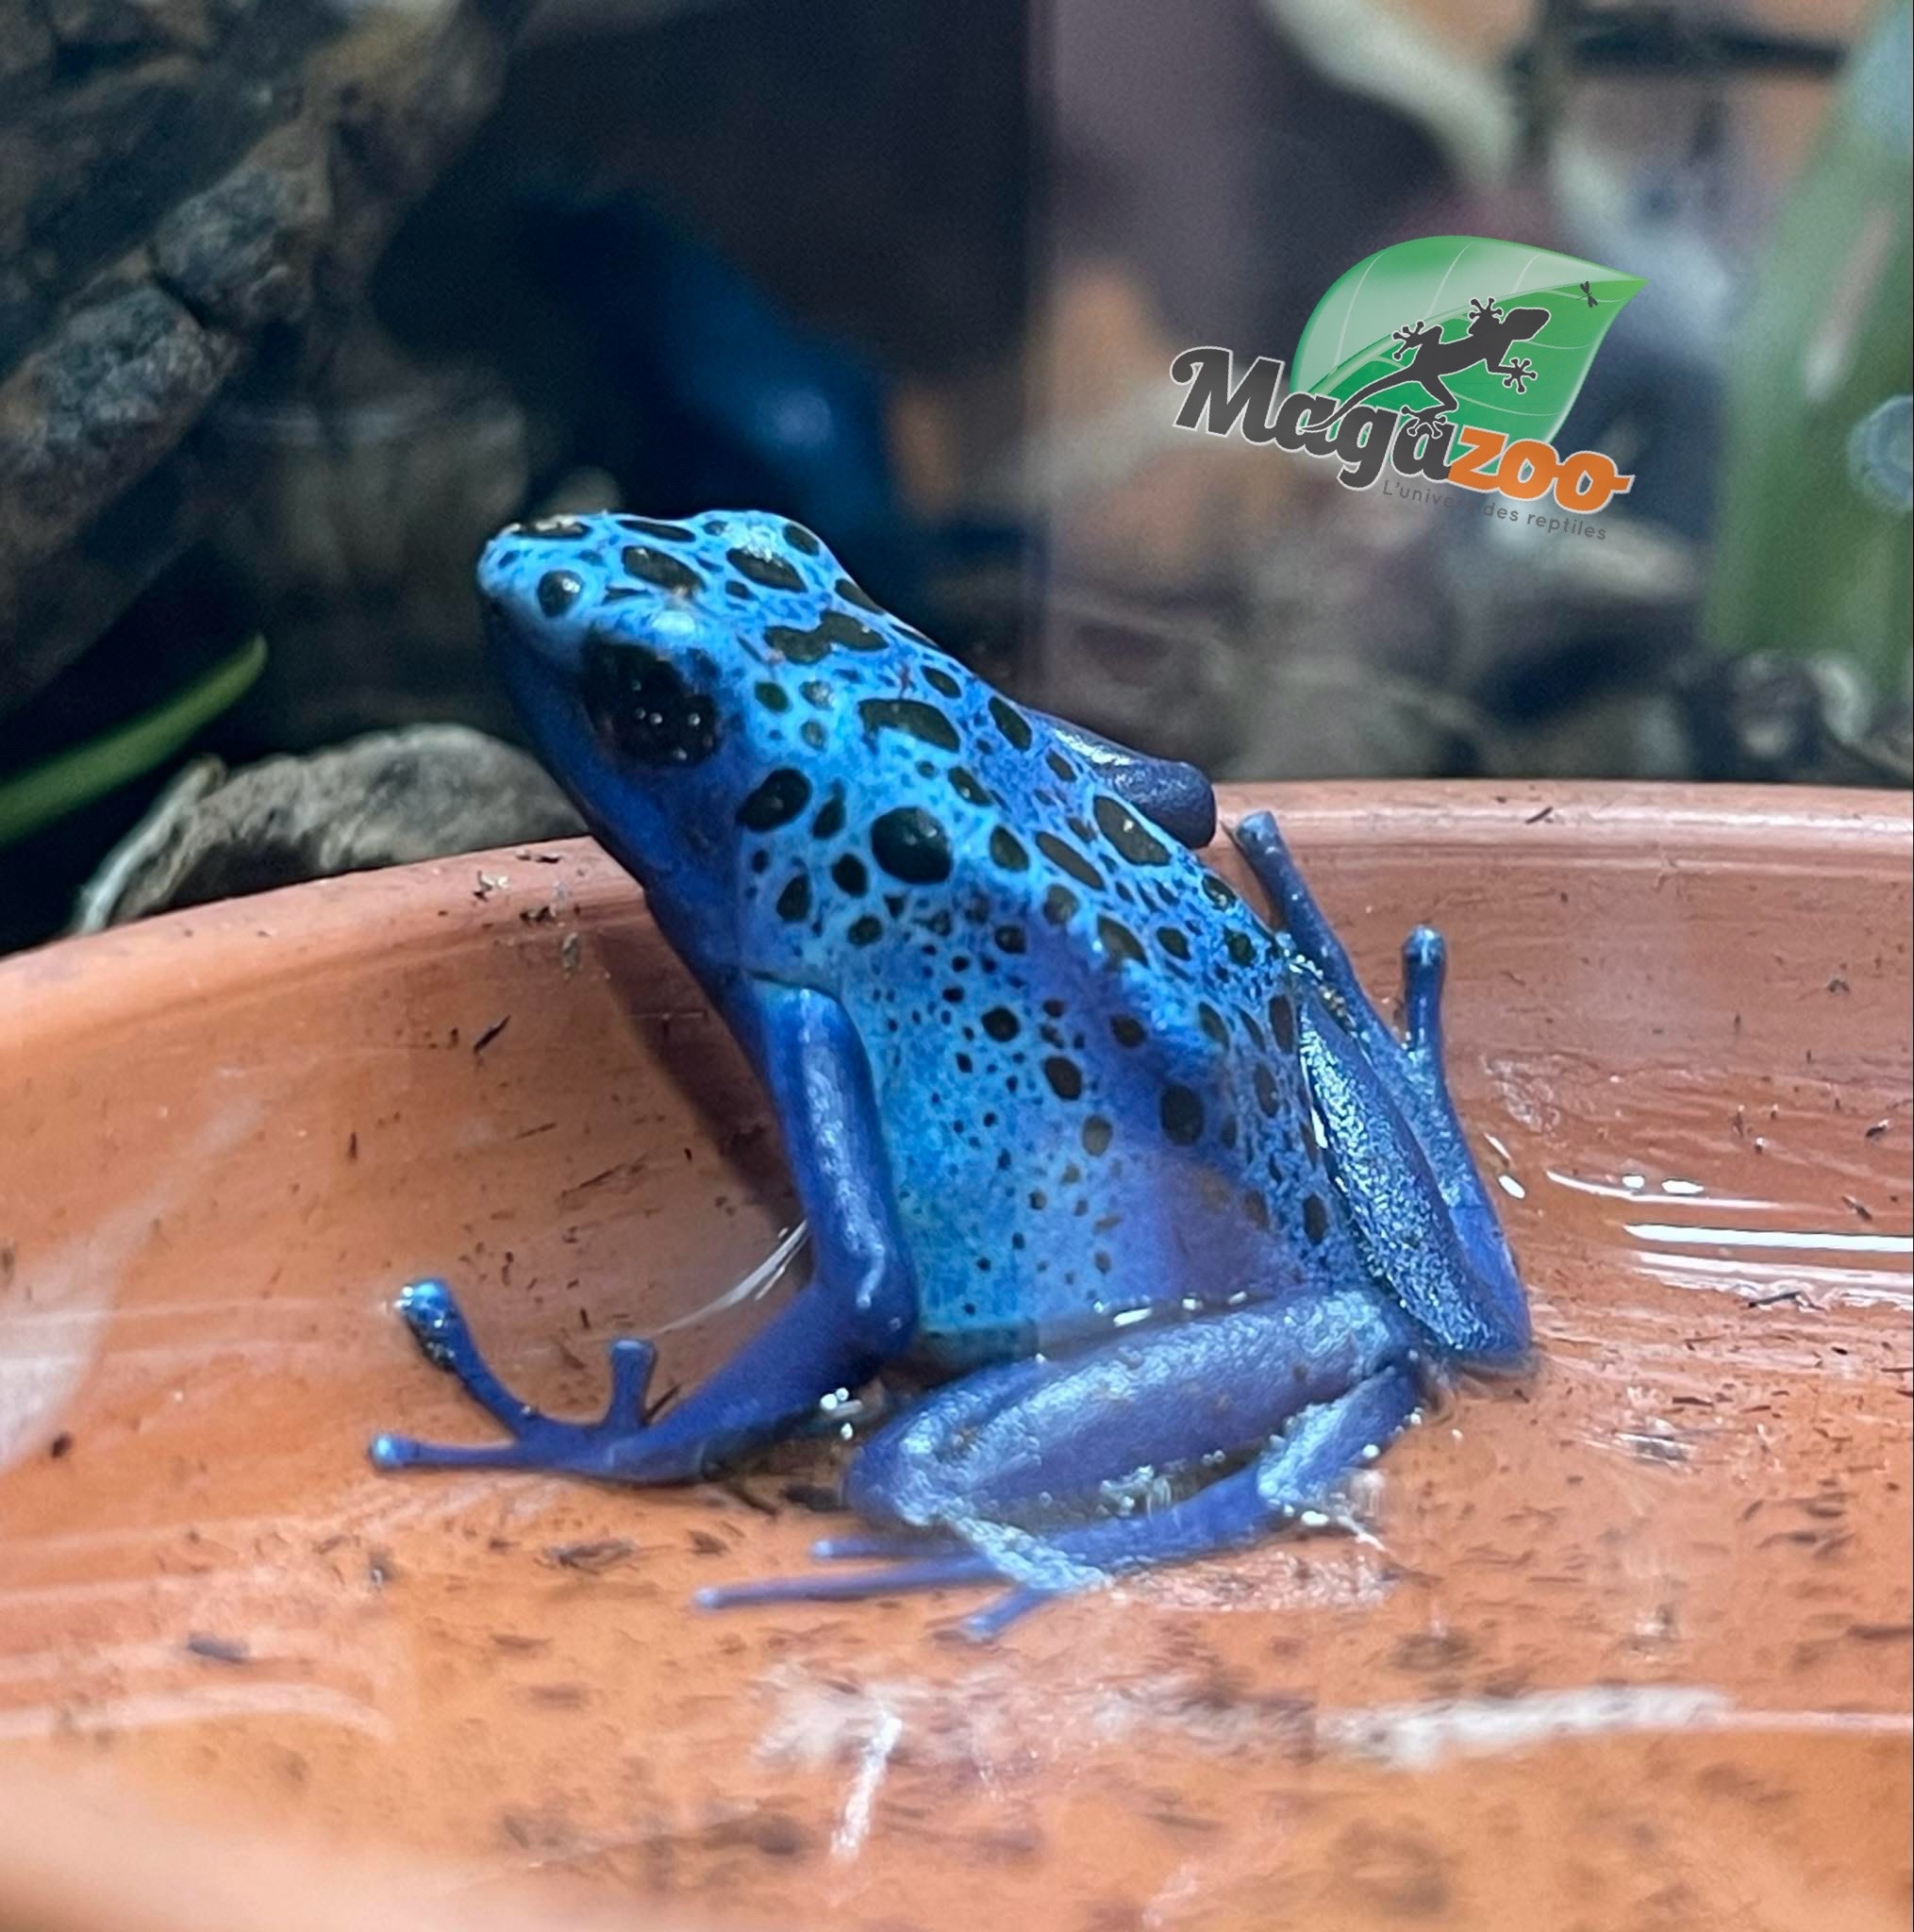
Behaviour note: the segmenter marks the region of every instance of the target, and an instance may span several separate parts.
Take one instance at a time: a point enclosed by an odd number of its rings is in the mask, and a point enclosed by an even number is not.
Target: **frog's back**
[[[945,1364],[1000,1354],[1156,1309],[1266,1294],[1355,1263],[1321,1163],[1297,1055],[1293,955],[1212,869],[1132,812],[1053,731],[846,586],[807,623],[753,625],[762,778],[740,806],[739,921],[753,969],[834,992],[854,1018],[872,1063],[896,1189],[919,1276],[922,1344]]]
[[[924,1348],[950,1364],[1028,1348],[1166,1310],[1221,1307],[1324,1278],[1359,1278],[1314,1137],[1295,1042],[1293,966],[1246,908],[1216,904],[1205,889],[1223,882],[1176,847],[1145,883],[1090,847],[1084,874],[1004,889],[988,879],[954,909],[952,927],[902,925],[890,962],[843,986],[867,1043],[890,1131],[890,1152],[919,1271]]]

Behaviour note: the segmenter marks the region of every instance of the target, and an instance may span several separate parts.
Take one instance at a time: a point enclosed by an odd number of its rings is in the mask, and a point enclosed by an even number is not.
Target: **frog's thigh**
[[[1473,1160],[1442,1072],[1440,1010],[1446,954],[1440,935],[1425,926],[1412,931],[1403,948],[1403,991],[1408,1040],[1399,1043],[1365,995],[1348,955],[1316,903],[1270,813],[1244,818],[1233,834],[1255,875],[1280,908],[1296,944],[1320,972],[1328,991],[1300,1000],[1303,1056],[1313,1102],[1328,1128],[1330,1166],[1367,1257],[1415,1315],[1450,1347],[1484,1362],[1517,1361],[1527,1348],[1530,1331],[1525,1300],[1492,1203]]]
[[[1364,1258],[1420,1324],[1456,1355],[1484,1364],[1519,1362],[1531,1340],[1526,1304],[1493,1217],[1466,1161],[1447,1191],[1432,1167],[1426,1145],[1404,1116],[1397,1097],[1361,1049],[1328,1011],[1320,994],[1307,991],[1297,1007],[1300,1049],[1313,1107],[1323,1126],[1330,1173]]]
[[[1340,1397],[1389,1362],[1405,1359],[1412,1344],[1408,1326],[1391,1302],[1366,1286],[1294,1295],[1223,1312],[1138,1327],[1060,1357],[1026,1359],[982,1370],[930,1393],[873,1437],[854,1464],[846,1484],[846,1501],[870,1521],[924,1526],[1018,1513],[1038,1503],[1093,1499],[1099,1488],[1145,1471],[1192,1465],[1207,1455],[1253,1451],[1301,1411]]]

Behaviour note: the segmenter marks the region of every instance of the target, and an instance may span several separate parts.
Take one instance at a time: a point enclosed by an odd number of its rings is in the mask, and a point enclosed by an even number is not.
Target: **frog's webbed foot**
[[[605,1413],[597,1422],[580,1424],[553,1417],[514,1396],[485,1361],[455,1296],[442,1280],[425,1279],[407,1285],[398,1298],[397,1308],[427,1360],[455,1378],[467,1394],[508,1431],[508,1441],[487,1444],[460,1445],[426,1442],[404,1436],[380,1433],[370,1445],[371,1460],[382,1471],[419,1467],[548,1471],[591,1476],[611,1474],[616,1450],[644,1431],[645,1401],[656,1356],[651,1343],[631,1338],[614,1341],[608,1349],[611,1387]]]

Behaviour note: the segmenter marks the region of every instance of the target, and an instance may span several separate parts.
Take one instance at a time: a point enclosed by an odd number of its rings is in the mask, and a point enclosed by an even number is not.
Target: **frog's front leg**
[[[381,1434],[371,1446],[372,1459],[382,1470],[408,1467],[521,1468],[643,1483],[693,1481],[802,1423],[830,1392],[861,1384],[907,1347],[915,1325],[916,1285],[900,1228],[868,1064],[857,1031],[834,998],[806,989],[760,985],[754,993],[766,1082],[785,1132],[796,1189],[811,1230],[815,1266],[811,1282],[697,1390],[652,1422],[643,1413],[654,1352],[647,1342],[622,1340],[611,1346],[612,1396],[601,1419],[581,1424],[548,1416],[514,1396],[487,1367],[449,1291],[438,1282],[416,1283],[401,1295],[400,1309],[428,1359],[454,1375],[470,1395],[510,1432],[505,1442],[459,1447]]]
[[[795,1600],[849,1600],[992,1580],[1010,1580],[1014,1591],[966,1626],[983,1636],[1048,1597],[1103,1583],[1123,1573],[1241,1545],[1327,1504],[1346,1473],[1380,1453],[1416,1409],[1415,1335],[1397,1308],[1366,1285],[1315,1291],[1135,1331],[1063,1357],[1028,1358],[979,1371],[934,1392],[880,1430],[861,1451],[846,1483],[846,1501],[869,1521],[899,1526],[902,1535],[831,1541],[817,1547],[820,1557],[895,1557],[905,1559],[874,1572],[824,1574],[709,1591],[701,1599],[708,1607]],[[1073,1498],[1085,1509],[1148,1491],[1159,1475],[1197,1480],[1207,1457],[1242,1457],[1242,1466],[1164,1507],[1057,1530],[1018,1527],[1036,1509]],[[954,1540],[945,1550],[926,1543],[926,1533]]]
[[[1383,1277],[1417,1317],[1459,1356],[1483,1363],[1519,1362],[1526,1354],[1530,1333],[1526,1301],[1498,1219],[1471,1155],[1443,1067],[1440,1007],[1447,955],[1440,935],[1425,925],[1411,931],[1401,952],[1405,1038],[1399,1041],[1365,994],[1349,956],[1313,898],[1270,813],[1244,818],[1232,835],[1255,875],[1278,908],[1290,936],[1321,984],[1298,1003],[1300,1049],[1313,1101],[1327,1132],[1329,1163],[1356,1234]]]

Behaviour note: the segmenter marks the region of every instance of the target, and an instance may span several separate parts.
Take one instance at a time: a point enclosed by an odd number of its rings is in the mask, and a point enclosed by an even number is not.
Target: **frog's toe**
[[[621,1456],[633,1437],[631,1431],[605,1423],[579,1424],[526,1408],[508,1439],[488,1443],[461,1444],[427,1441],[398,1434],[381,1433],[368,1446],[374,1467],[384,1473],[411,1469],[452,1469],[553,1473],[608,1479],[619,1475]]]
[[[1442,1079],[1440,1006],[1446,969],[1446,944],[1440,931],[1423,924],[1413,929],[1405,940],[1401,952],[1402,990],[1406,1043],[1410,1053],[1426,1062],[1435,1080]]]
[[[534,1438],[521,1437],[495,1443],[464,1445],[426,1441],[400,1434],[380,1433],[369,1444],[369,1457],[376,1469],[387,1473],[412,1468],[500,1470],[544,1467]]]
[[[376,1469],[387,1472],[412,1466],[422,1451],[428,1452],[431,1446],[410,1437],[382,1432],[373,1438],[368,1446],[369,1458]]]
[[[974,1552],[958,1552],[895,1563],[888,1568],[851,1574],[816,1574],[707,1588],[698,1591],[693,1601],[700,1609],[724,1609],[807,1603],[857,1603],[1003,1579]],[[951,1634],[976,1642],[990,1642],[1011,1624],[1052,1599],[1057,1591],[1019,1584],[990,1604],[948,1626]]]
[[[846,1573],[815,1574],[707,1588],[698,1591],[693,1600],[703,1609],[722,1609],[805,1602],[860,1602],[909,1592],[945,1589],[998,1579],[999,1572],[974,1551],[960,1550],[895,1563],[885,1569]]]
[[[982,1643],[992,1641],[1013,1623],[1051,1601],[1057,1592],[1021,1585],[1007,1592],[991,1604],[963,1619],[956,1627],[958,1634],[974,1642]]]
[[[1363,1015],[1375,1034],[1387,1034],[1367,999],[1348,954],[1321,909],[1288,846],[1273,814],[1265,809],[1247,814],[1233,827],[1232,837],[1249,870],[1269,897],[1294,943],[1317,968],[1331,990],[1354,1012]]]
[[[553,1417],[517,1397],[492,1371],[478,1347],[456,1295],[442,1280],[428,1278],[408,1284],[397,1298],[397,1309],[426,1359],[458,1381],[463,1391],[509,1433],[506,1441],[468,1445],[429,1442],[387,1432],[374,1437],[368,1451],[374,1468],[387,1472],[414,1468],[548,1470],[591,1475],[607,1474],[645,1424],[645,1398],[656,1357],[651,1343],[633,1339],[617,1340],[609,1347],[610,1391],[605,1413],[597,1423],[582,1424]]]
[[[952,1554],[961,1551],[964,1546],[954,1537],[928,1532],[921,1533],[897,1532],[823,1539],[812,1543],[809,1554],[817,1560],[898,1561]]]

